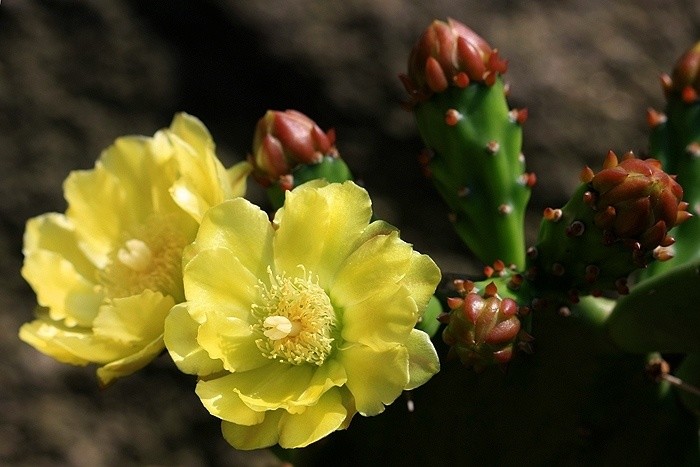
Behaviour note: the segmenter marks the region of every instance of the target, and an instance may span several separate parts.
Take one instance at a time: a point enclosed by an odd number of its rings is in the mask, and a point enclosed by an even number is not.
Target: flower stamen
[[[270,278],[270,287],[261,282],[258,286],[261,292],[259,302],[252,305],[252,314],[260,321],[253,327],[263,333],[264,338],[256,339],[256,344],[262,353],[268,358],[296,365],[307,363],[321,365],[333,350],[333,333],[337,323],[335,312],[328,296],[311,274],[304,271],[304,276],[291,279],[283,275],[274,275],[269,267],[268,274]]]

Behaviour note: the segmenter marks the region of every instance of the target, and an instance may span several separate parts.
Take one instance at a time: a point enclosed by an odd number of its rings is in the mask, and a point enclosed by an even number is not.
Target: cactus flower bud
[[[415,102],[420,102],[426,99],[433,93],[445,91],[451,84],[463,88],[472,81],[493,85],[498,74],[504,73],[507,68],[506,62],[499,58],[497,51],[491,48],[487,42],[464,24],[449,18],[447,22],[436,20],[426,29],[413,48],[408,60],[408,75],[401,76],[404,85]]]
[[[676,94],[680,96],[685,102],[690,103],[696,101],[700,92],[700,41],[682,55],[676,63],[671,76],[666,75],[662,76],[662,84],[667,95]]]
[[[668,230],[691,216],[686,210],[687,205],[681,202],[683,195],[683,189],[674,179],[662,170],[659,162],[654,159],[637,159],[630,152],[620,163],[611,151],[608,156],[608,167],[597,173],[590,182],[594,195],[592,201],[597,212],[594,217],[595,226],[604,229],[604,237],[610,241],[620,240],[638,242],[642,250],[652,250],[660,245],[667,246],[673,243],[673,239],[667,236]]]
[[[451,311],[442,317],[442,322],[448,322],[443,332],[443,339],[450,347],[450,357],[458,356],[463,364],[473,367],[478,371],[492,364],[504,364],[510,361],[514,353],[516,344],[525,333],[521,332],[521,323],[518,315],[519,307],[515,301],[509,298],[502,298],[498,295],[496,283],[490,282],[485,288],[482,296],[473,289],[469,291],[464,290],[461,298],[447,299]]]
[[[333,129],[324,133],[312,119],[295,110],[277,111],[269,110],[257,123],[253,144],[253,152],[249,156],[249,160],[253,166],[253,177],[264,186],[269,186],[290,174],[299,164],[316,164],[321,162],[325,156],[337,157],[338,153],[334,145],[335,137]]]
[[[620,162],[611,150],[604,163],[604,168],[596,174],[589,169],[581,173],[582,183],[570,200],[561,210],[561,216],[545,216],[541,226],[535,255],[529,256],[528,276],[541,287],[556,290],[568,290],[570,296],[590,294],[598,295],[609,289],[625,295],[629,292],[626,282],[627,276],[636,269],[645,267],[653,259],[668,259],[662,249],[673,244],[674,240],[667,231],[692,216],[687,211],[688,204],[682,201],[683,189],[674,179],[663,171],[656,159],[638,160],[630,151]]]

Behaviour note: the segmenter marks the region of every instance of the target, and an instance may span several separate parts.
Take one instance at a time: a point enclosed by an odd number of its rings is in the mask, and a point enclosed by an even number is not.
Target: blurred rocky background
[[[510,105],[529,108],[524,147],[528,168],[538,174],[529,219],[528,239],[534,240],[539,214],[544,206],[560,206],[577,183],[578,172],[586,163],[598,169],[607,150],[644,152],[646,147],[645,108],[664,108],[658,75],[671,69],[677,56],[700,38],[700,5],[697,1],[513,0],[470,1],[352,0],[132,0],[128,1],[0,0],[0,277],[0,465],[109,465],[276,465],[270,452],[237,453],[221,439],[218,422],[206,413],[193,392],[194,380],[178,374],[164,356],[141,373],[98,391],[93,368],[75,368],[55,363],[16,339],[18,327],[32,316],[35,297],[20,275],[23,226],[28,217],[65,209],[61,185],[70,170],[90,168],[101,151],[120,134],[150,134],[168,125],[174,113],[183,110],[198,116],[212,132],[221,158],[228,166],[246,157],[254,125],[267,109],[298,109],[316,120],[323,129],[336,128],[339,151],[372,195],[377,215],[402,228],[402,236],[433,257],[444,270],[474,273],[480,269],[449,227],[446,210],[420,172],[416,158],[422,147],[411,116],[399,107],[405,96],[397,75],[404,71],[409,48],[432,19],[452,17],[470,26],[509,58]],[[265,203],[260,190],[252,190],[253,199]],[[400,463],[388,453],[384,458],[389,466]],[[401,400],[389,410],[406,411]],[[335,459],[328,464],[350,465]]]

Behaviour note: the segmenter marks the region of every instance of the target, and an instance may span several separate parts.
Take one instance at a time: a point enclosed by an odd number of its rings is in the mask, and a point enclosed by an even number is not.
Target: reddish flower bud
[[[687,203],[682,202],[683,189],[674,179],[663,171],[655,159],[638,159],[629,154],[620,162],[609,165],[594,176],[590,182],[590,186],[595,192],[595,203],[594,208],[597,212],[594,219],[597,226],[605,230],[611,239],[632,242],[639,242],[642,250],[652,250],[666,240],[668,230],[688,217],[679,213],[686,213]]]
[[[486,41],[465,25],[449,18],[446,23],[437,19],[427,28],[412,49],[408,63],[408,75],[402,75],[401,79],[414,102],[420,102],[435,92],[442,92],[450,86],[466,87],[472,81],[493,85],[497,75],[505,72],[508,64],[498,56],[498,52],[492,49]]]
[[[501,298],[496,292],[496,285],[492,282],[486,287],[483,296],[474,291],[465,293],[462,299],[456,299],[447,302],[452,308],[446,320],[448,324],[443,333],[443,340],[451,346],[450,355],[459,357],[463,364],[471,366],[478,370],[492,364],[505,364],[512,358],[515,347],[520,340],[521,324],[518,315],[519,308],[516,302],[509,298]]]
[[[315,122],[302,113],[293,110],[279,111],[270,110],[258,121],[253,142],[253,150],[249,160],[253,166],[253,175],[263,186],[268,186],[291,172],[298,164],[316,164],[322,161],[324,156],[337,157],[337,152],[334,146],[335,138],[333,130],[325,133],[317,126]]]
[[[672,94],[677,94],[685,101],[689,103],[696,101],[700,92],[700,41],[681,56],[674,67],[671,77],[665,76],[662,81],[667,95]]]

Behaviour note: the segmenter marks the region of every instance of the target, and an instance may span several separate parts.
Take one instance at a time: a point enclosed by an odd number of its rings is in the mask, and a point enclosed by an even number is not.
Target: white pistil
[[[118,250],[117,255],[117,259],[123,264],[134,271],[138,272],[143,271],[151,264],[152,258],[152,252],[146,243],[137,239],[131,239],[126,241],[123,247]]]
[[[266,329],[263,334],[271,340],[279,340],[289,336],[293,337],[299,334],[301,327],[300,323],[290,321],[286,316],[274,315],[273,316],[269,316],[264,320],[263,325]]]

